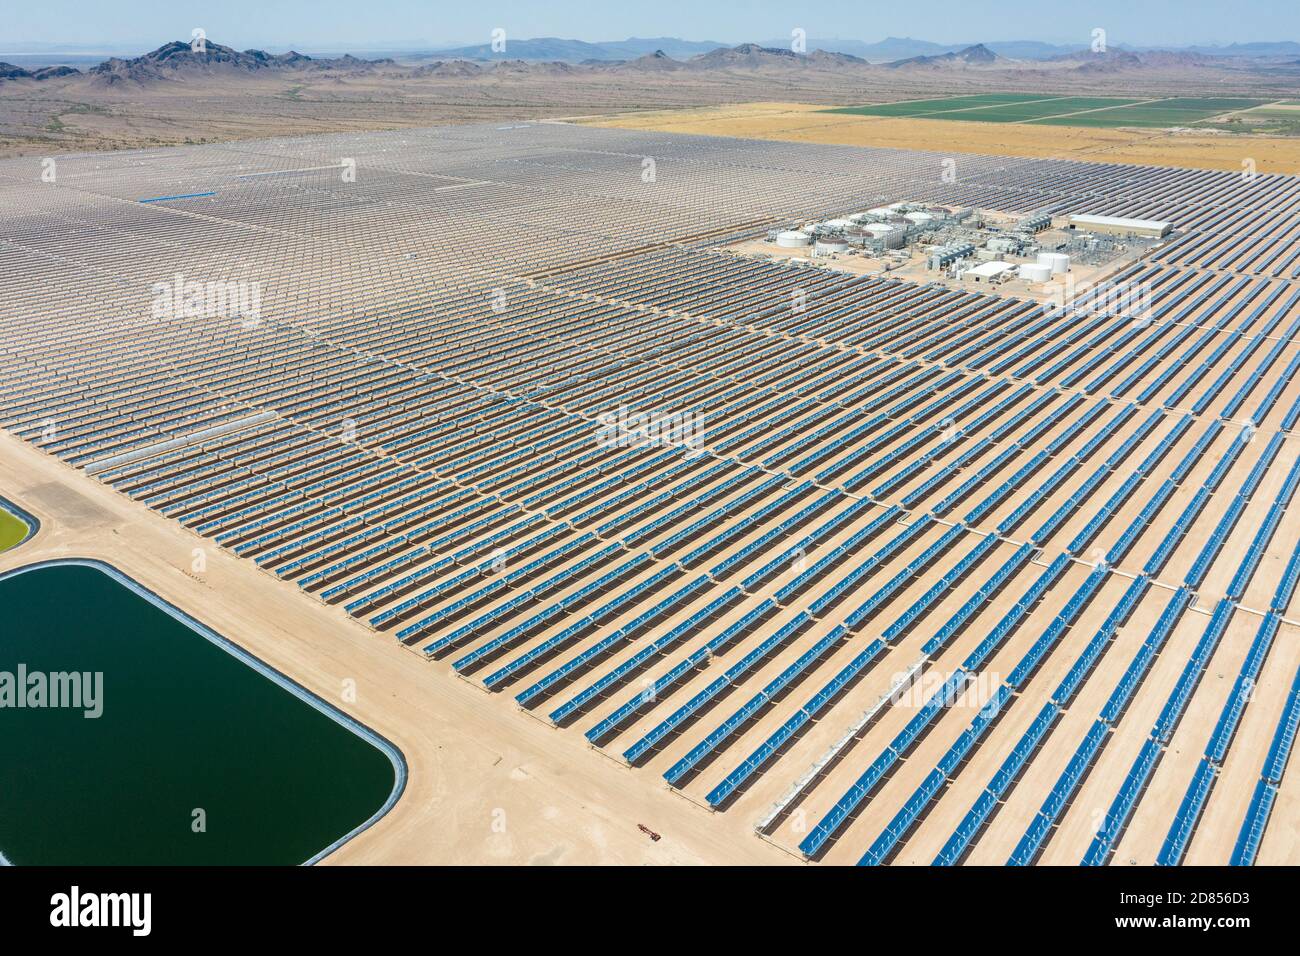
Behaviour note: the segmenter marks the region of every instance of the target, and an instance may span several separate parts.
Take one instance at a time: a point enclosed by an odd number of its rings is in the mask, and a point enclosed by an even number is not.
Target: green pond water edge
[[[40,523],[38,519],[5,497],[0,496],[0,554],[17,547],[33,537],[39,529]]]
[[[363,758],[367,765],[369,778],[363,783],[351,784],[373,794],[375,801],[387,784],[387,778],[383,779],[382,789],[373,773],[379,753],[391,766],[391,789],[383,802],[370,816],[340,835],[344,825],[335,826],[329,832],[330,842],[319,849],[305,860],[296,856],[296,861],[309,865],[319,861],[377,822],[396,804],[406,787],[407,777],[407,766],[401,751],[388,741],[351,717],[280,672],[220,635],[189,615],[150,591],[145,587],[108,564],[103,562],[76,558],[34,563],[0,574],[0,585],[10,584],[14,579],[55,568],[90,568],[107,578],[108,582],[123,592],[122,600],[130,600],[135,597],[152,606],[152,613],[159,611],[170,619],[179,632],[190,632],[225,652],[235,662],[252,671],[248,676],[256,685],[248,685],[248,689],[256,692],[251,696],[259,698],[261,708],[268,708],[288,714],[291,703],[281,696],[284,691],[296,699],[292,704],[307,704],[312,712],[317,714],[317,718],[309,717],[308,712],[298,708],[291,709],[296,718],[291,723],[300,728],[314,722],[319,726],[326,726],[318,723],[318,715],[323,715],[377,752],[376,756]],[[317,732],[315,740],[302,741],[304,753],[311,750],[310,744],[315,744],[318,749],[330,741],[321,742],[325,735]],[[267,750],[262,755],[264,762],[273,756],[272,749],[265,742],[264,737],[274,735],[256,735],[255,740]],[[189,648],[188,654],[198,660],[206,656],[217,661],[222,658],[211,658],[211,652]],[[351,753],[350,760],[360,766],[361,758],[356,756],[357,752],[368,752],[363,748],[358,748],[353,744],[348,744]],[[244,840],[252,839],[250,835],[260,827],[266,828],[266,821],[257,820],[248,833],[241,835]],[[365,799],[363,811],[349,815],[348,823],[360,817],[360,813],[374,804]],[[0,841],[0,864],[8,864],[9,860],[4,857],[5,845]],[[355,792],[347,796],[351,806],[355,806],[360,799]],[[0,615],[12,622],[13,618],[8,609],[0,608]],[[3,773],[21,773],[21,767],[9,767]],[[314,753],[318,764],[322,758],[334,754]],[[209,721],[220,721],[225,715],[213,714]],[[141,700],[132,700],[131,705],[138,710],[142,704]],[[347,737],[337,737],[337,731],[330,735],[334,743]],[[267,689],[262,679],[268,680],[274,684],[274,689]],[[240,671],[239,667],[222,667],[221,671]],[[160,747],[159,757],[166,757],[166,747]],[[336,813],[332,811],[325,816],[342,816],[342,809]],[[0,653],[5,651],[3,637],[0,636]],[[151,741],[141,740],[142,747],[146,749]],[[296,835],[299,844],[303,843],[303,833]],[[283,799],[282,793],[273,793],[274,799]],[[183,683],[183,678],[190,675],[180,674],[178,683]],[[37,741],[31,740],[28,748],[35,747]],[[0,666],[0,671],[10,666],[6,663]],[[312,842],[313,847],[320,847],[320,843]],[[301,742],[296,740],[291,742],[296,746]],[[224,741],[228,750],[230,746],[229,741]],[[135,753],[136,760],[144,759]],[[251,786],[247,782],[243,782],[244,787]],[[301,761],[307,761],[308,757],[303,756]],[[170,780],[173,788],[177,782]],[[143,606],[142,613],[149,613]],[[283,740],[278,742],[284,748]],[[126,654],[125,658],[130,659],[130,654]],[[47,631],[41,636],[49,636]],[[17,862],[27,862],[18,858]],[[195,862],[208,862],[203,859]],[[195,756],[190,760],[199,760]],[[141,860],[129,860],[134,863]],[[19,753],[23,752],[19,746]],[[29,749],[29,753],[35,752]]]

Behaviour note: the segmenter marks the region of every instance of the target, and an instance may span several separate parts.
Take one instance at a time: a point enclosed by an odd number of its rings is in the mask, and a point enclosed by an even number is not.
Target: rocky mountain
[[[519,75],[560,76],[572,74],[582,68],[562,61],[527,61],[520,59],[497,61],[492,67],[492,73],[502,75]]]
[[[746,43],[734,47],[718,49],[692,58],[685,63],[689,68],[700,70],[713,70],[830,69],[868,67],[866,60],[851,55],[817,50],[805,54],[796,53],[786,48],[761,46],[755,43]]]
[[[792,66],[797,63],[799,55],[787,48],[761,46],[755,43],[744,43],[733,47],[723,47],[692,58],[689,62],[697,68],[710,69],[746,68],[750,69],[775,66]]]
[[[143,83],[184,78],[191,75],[226,73],[252,73],[265,70],[302,68],[317,62],[297,52],[273,55],[258,50],[240,51],[209,41],[199,50],[184,41],[173,41],[141,56],[127,59],[113,57],[86,71],[86,75],[99,84]]]
[[[412,77],[436,77],[465,78],[479,75],[484,72],[483,67],[476,63],[465,60],[454,60],[440,61],[421,65],[409,72]]]
[[[241,51],[208,40],[200,50],[183,41],[173,41],[141,56],[132,58],[112,57],[86,71],[85,75],[95,86],[115,86],[123,84],[146,84],[212,76],[252,74],[267,72],[314,71],[357,72],[397,66],[393,59],[365,60],[348,54],[335,58],[314,58],[295,51],[273,54],[257,49]]]
[[[844,53],[819,50],[814,50],[807,54],[807,61],[808,65],[821,68],[858,67],[870,65],[866,60],[856,56]]]
[[[685,70],[690,68],[687,64],[671,57],[664,50],[656,50],[635,59],[618,63],[616,68],[621,71],[636,72],[648,72],[661,73]]]
[[[1066,68],[1083,73],[1097,75],[1144,69],[1170,69],[1221,66],[1228,62],[1224,58],[1183,51],[1145,51],[1140,53],[1124,50],[1112,49],[1102,53],[1085,51],[1053,57],[1043,62],[1047,67]]]
[[[76,74],[80,72],[73,68],[65,66],[51,66],[30,70],[8,63],[0,62],[0,82],[11,80],[21,80],[26,79],[41,81]]]
[[[991,51],[1005,58],[1021,60],[1042,60],[1054,57],[1078,52],[1087,48],[1086,44],[1065,45],[1034,41],[1008,40],[1010,41],[987,41],[982,44]]]
[[[995,53],[982,44],[976,44],[958,51],[935,55],[913,57],[888,63],[884,66],[893,69],[931,69],[981,67],[987,67],[1001,65],[1009,65],[1012,61]]]
[[[31,75],[33,79],[38,81],[79,74],[80,70],[67,66],[48,66],[32,71]]]
[[[312,59],[304,57],[302,59],[310,59],[310,64],[302,64],[318,70],[349,71],[363,71],[381,67],[388,67],[397,66],[396,61],[390,58],[386,58],[371,60],[362,59],[349,54],[345,54],[339,57],[330,59]],[[281,65],[293,66],[299,64],[287,62]],[[302,56],[297,53],[292,56]]]

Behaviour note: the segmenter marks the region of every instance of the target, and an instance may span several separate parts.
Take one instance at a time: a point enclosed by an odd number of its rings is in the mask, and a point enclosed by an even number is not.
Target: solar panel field
[[[805,860],[835,864],[1296,862],[1297,773],[1286,768],[1300,713],[1300,504],[1300,178],[971,155],[958,182],[941,181],[939,154],[622,131],[546,123],[327,136],[60,159],[54,184],[31,159],[0,162],[1,427],[67,466],[67,481],[108,486],[259,570],[292,601],[338,616],[383,655],[406,655],[428,672],[430,707],[447,680],[482,689],[480,704],[608,755],[639,788],[671,787],[709,827],[739,826]],[[1026,299],[744,258],[723,246],[797,218],[839,215],[899,200],[1028,212],[1107,214],[1174,221],[1179,235],[1061,310]],[[1105,293],[1136,288],[1148,304],[1139,314],[1113,306]]]

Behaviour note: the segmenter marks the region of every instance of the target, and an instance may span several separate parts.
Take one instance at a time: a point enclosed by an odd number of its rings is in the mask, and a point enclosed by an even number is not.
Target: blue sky
[[[1290,0],[1106,0],[1068,3],[1032,1],[1015,4],[960,0],[800,2],[722,2],[715,0],[543,0],[539,2],[432,2],[425,0],[106,0],[7,2],[0,29],[0,50],[23,43],[153,47],[166,40],[188,38],[194,26],[204,28],[209,38],[232,46],[340,50],[382,46],[408,47],[487,42],[493,28],[505,28],[509,37],[559,36],[588,40],[622,39],[628,36],[672,36],[729,43],[785,37],[797,26],[810,36],[878,40],[888,36],[909,36],[941,42],[1028,39],[1087,44],[1095,27],[1105,28],[1111,45],[1183,45],[1300,38],[1300,3]]]

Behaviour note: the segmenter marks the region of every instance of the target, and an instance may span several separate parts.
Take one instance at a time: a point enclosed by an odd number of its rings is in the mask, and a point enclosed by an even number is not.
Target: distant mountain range
[[[648,39],[636,38],[598,43],[558,38],[507,40],[502,51],[496,53],[489,44],[440,48],[423,55],[431,57],[488,60],[520,59],[525,61],[556,60],[578,63],[625,61],[658,51],[680,61],[716,50],[752,46],[769,50],[793,52],[791,38],[768,39],[757,43],[732,45],[714,41],[687,41],[676,38],[661,37]],[[805,50],[810,54],[818,51],[848,55],[870,63],[879,63],[959,52],[977,44],[967,43],[946,45],[918,39],[890,37],[877,42],[832,38],[807,38]],[[1087,44],[1071,46],[1029,41],[1005,41],[982,44],[996,54],[1010,58],[1044,58],[1085,49]]]
[[[1183,48],[1170,48],[1170,52],[1182,52],[1195,53],[1216,56],[1277,57],[1294,56],[1300,53],[1300,42],[1290,41],[1273,41],[1269,42],[1235,43],[1225,46],[1194,46]]]
[[[993,41],[945,44],[914,38],[889,37],[883,40],[869,43],[858,40],[833,38],[807,38],[806,49],[842,53],[855,56],[872,63],[887,63],[957,53],[975,46],[981,46],[999,56],[1014,59],[1042,59],[1087,49],[1087,44],[1060,45],[1036,41]],[[790,40],[766,40],[764,46],[790,46]]]
[[[595,43],[561,38],[507,39],[503,52],[494,52],[489,44],[441,48],[428,52],[430,57],[494,60],[557,60],[577,63],[628,60],[658,51],[679,60],[716,50],[735,46],[714,41],[690,41],[667,37],[645,39],[639,38]],[[944,44],[913,38],[888,37],[876,42],[837,38],[808,38],[805,43],[806,52],[842,53],[872,63],[886,63],[959,52],[980,45],[1000,57],[1023,60],[1045,60],[1091,50],[1089,43],[1061,44],[1030,40],[1006,40]],[[1272,57],[1300,56],[1300,41],[1265,41],[1217,46],[1162,47],[1113,44],[1112,49],[1130,52],[1165,51],[1219,56]],[[751,45],[773,50],[791,50],[791,37],[764,40]]]
[[[709,48],[680,57],[683,42],[667,38],[637,39],[602,45],[550,38],[506,44],[510,57],[476,58],[484,48],[463,48],[415,57],[364,59],[348,54],[331,58],[313,57],[294,51],[273,54],[257,49],[241,51],[210,41],[200,51],[183,41],[172,41],[138,58],[111,57],[82,72],[68,66],[27,67],[0,62],[0,83],[68,79],[101,87],[147,85],[201,78],[295,71],[353,73],[383,70],[411,77],[472,77],[489,72],[501,76],[560,76],[596,72],[645,73],[722,71],[775,73],[805,71],[867,76],[880,72],[1003,71],[1019,75],[1021,79],[1066,73],[1101,74],[1132,70],[1223,65],[1226,57],[1260,56],[1260,47],[1270,51],[1262,68],[1290,74],[1297,63],[1288,43],[1238,45],[1236,52],[1154,51],[1135,52],[1115,47],[1103,54],[1070,48],[1047,55],[1050,44],[1031,44],[974,44],[951,50],[923,41],[895,37],[877,44],[842,43],[857,52],[824,49],[821,42],[810,41],[808,53],[795,53],[787,46],[747,43],[731,46],[692,42],[686,46]],[[880,61],[870,58],[901,53],[912,54]],[[677,57],[656,43],[662,43],[679,52]],[[529,58],[530,52],[546,59]]]
[[[406,61],[466,59],[484,61],[552,61],[582,64],[627,62],[658,53],[681,62],[716,50],[752,46],[770,50],[791,51],[790,37],[763,40],[757,43],[733,45],[715,41],[696,41],[670,37],[640,38],[595,42],[553,37],[507,39],[503,51],[495,52],[489,44],[413,48],[385,47],[381,57],[398,57]],[[1050,60],[1090,51],[1087,42],[1067,44],[1030,40],[1001,40],[947,44],[909,37],[889,37],[872,43],[850,38],[807,38],[805,50],[810,54],[818,51],[847,55],[877,65],[957,53],[978,46],[1007,60]],[[1111,44],[1110,50],[1137,53],[1160,51],[1223,57],[1271,58],[1300,58],[1300,41],[1258,41],[1223,45],[1197,45],[1181,47]],[[31,74],[46,65],[94,65],[95,45],[6,42],[0,45],[0,58],[7,55]],[[124,47],[99,45],[100,57],[128,61],[142,57],[130,57]],[[315,55],[313,61],[343,59],[335,56]]]
[[[210,41],[200,51],[183,41],[172,41],[140,57],[128,58],[111,57],[82,72],[71,67],[61,66],[31,70],[0,62],[0,80],[29,79],[39,81],[68,76],[84,77],[97,86],[113,87],[123,84],[142,84],[208,75],[248,74],[291,70],[340,71],[368,70],[397,64],[391,59],[363,60],[347,54],[333,59],[316,59],[294,51],[272,54],[259,50],[241,51]]]
[[[520,40],[507,39],[501,52],[494,51],[491,44],[485,44],[435,49],[423,55],[431,57],[489,60],[562,61],[577,63],[607,61],[623,61],[658,52],[675,59],[684,59],[730,45],[711,41],[691,41],[670,37],[648,38],[630,38],[625,40],[594,43],[579,40],[545,37]]]

